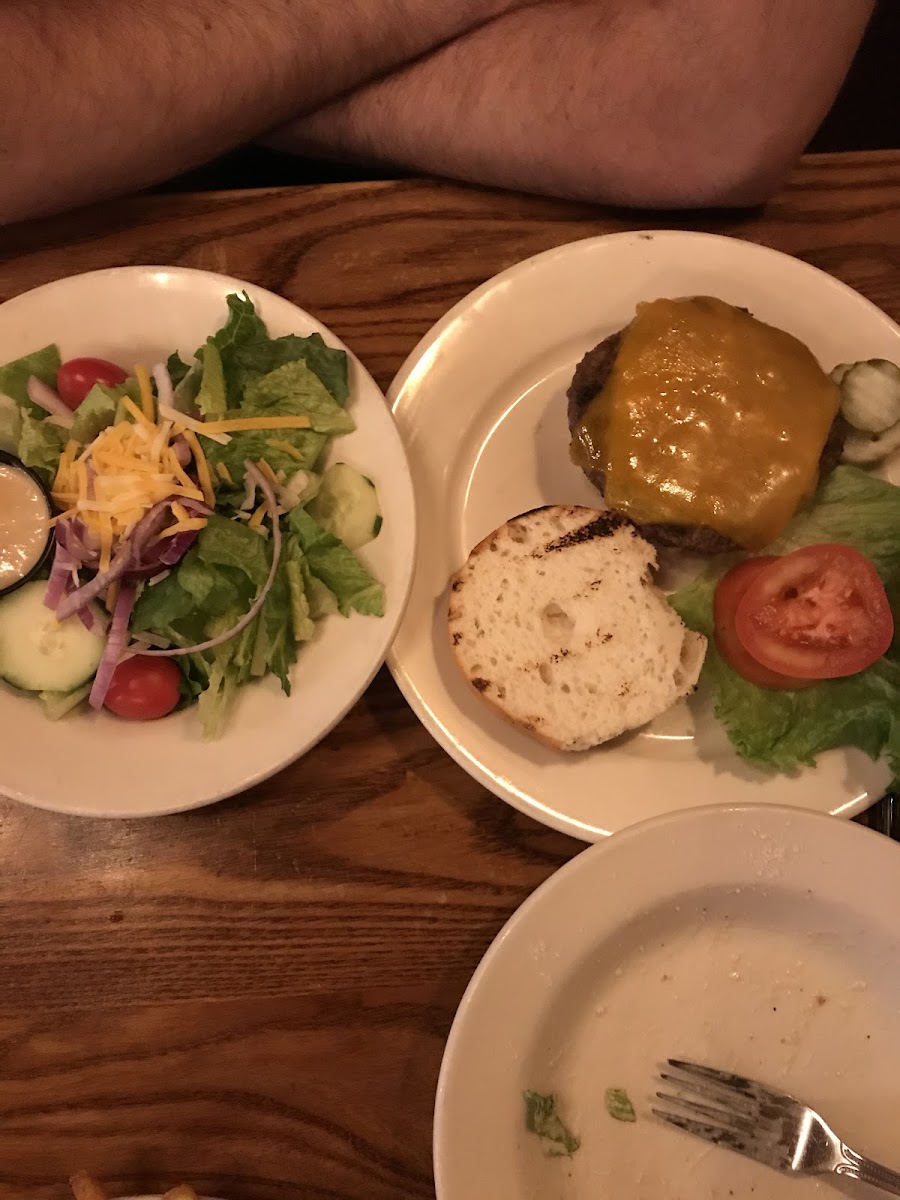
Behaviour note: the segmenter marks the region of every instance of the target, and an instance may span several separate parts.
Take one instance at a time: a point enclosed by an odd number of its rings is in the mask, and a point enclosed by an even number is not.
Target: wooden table
[[[344,723],[304,760],[240,798],[181,816],[122,822],[65,818],[0,801],[0,1200],[64,1197],[67,1174],[79,1166],[105,1176],[117,1194],[157,1190],[186,1178],[208,1195],[238,1199],[381,1200],[432,1196],[430,1144],[433,1095],[444,1042],[463,988],[491,939],[522,900],[581,846],[518,815],[469,779],[419,726],[384,670]],[[424,182],[377,183],[249,192],[138,198],[0,233],[0,299],[64,275],[131,262],[188,265],[240,276],[281,293],[316,314],[350,344],[384,388],[420,335],[460,297],[498,270],[548,247],[602,232],[665,225],[732,233],[800,256],[844,280],[900,320],[900,152],[809,158],[764,212],[642,216]]]

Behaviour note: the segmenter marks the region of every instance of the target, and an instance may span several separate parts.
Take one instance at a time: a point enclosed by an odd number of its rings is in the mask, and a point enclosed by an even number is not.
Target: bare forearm
[[[451,5],[428,0],[270,0],[158,0],[6,0],[0,7],[0,38],[5,62],[0,77],[0,223],[152,183],[249,139],[431,49],[515,5],[517,0],[461,0]]]
[[[570,0],[562,5],[542,5],[508,15],[438,50],[432,55],[276,133],[270,144],[301,152],[387,162],[482,183],[612,203],[667,207],[751,202],[764,196],[779,180],[826,113],[842,81],[871,12],[873,0],[748,0],[731,4],[716,0]]]

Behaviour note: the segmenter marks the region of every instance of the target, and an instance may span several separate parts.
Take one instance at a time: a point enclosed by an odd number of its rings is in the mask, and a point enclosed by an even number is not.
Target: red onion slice
[[[65,428],[71,428],[74,420],[74,414],[63,402],[55,391],[33,374],[27,381],[27,395],[34,404],[43,409],[56,419],[56,423]]]
[[[62,544],[68,552],[75,559],[77,567],[88,566],[96,568],[98,556],[98,550],[87,545],[87,532],[82,522],[77,519],[67,521],[57,521],[53,531],[57,543]]]
[[[73,569],[77,568],[78,564],[63,542],[57,537],[53,561],[44,598],[44,605],[55,613],[61,601],[68,591],[72,578]]]
[[[56,611],[58,620],[62,621],[80,611],[105,590],[108,586],[122,575],[128,564],[131,554],[131,545],[126,542],[118,550],[107,571],[103,572],[98,571],[94,578],[64,598]]]
[[[257,480],[248,473],[245,473],[245,497],[240,507],[239,511],[246,512],[252,511],[256,504]],[[260,472],[260,479],[262,477]]]
[[[178,435],[171,444],[180,466],[184,469],[191,462],[193,455],[189,445],[182,435]]]
[[[161,548],[155,570],[156,574],[160,573],[160,568],[169,568],[178,564],[197,539],[199,531],[195,530],[190,530],[175,535],[158,544]]]
[[[136,566],[140,564],[145,547],[166,525],[171,512],[171,501],[167,499],[159,502],[149,509],[134,528],[130,539],[132,550],[132,564]]]
[[[263,493],[272,521],[272,562],[267,579],[251,607],[231,629],[216,637],[192,646],[167,649],[145,650],[144,654],[157,656],[174,657],[204,652],[213,649],[237,636],[248,626],[259,613],[272,586],[280,560],[282,541],[276,498],[269,482],[254,463],[249,460],[245,460],[246,475],[253,480]]]
[[[135,601],[136,591],[131,585],[123,584],[120,589],[114,609],[107,642],[105,650],[93,682],[88,702],[96,711],[103,707],[113,674],[125,648],[128,632],[128,624]]]
[[[159,573],[164,568],[173,566],[181,560],[196,539],[198,531],[192,530],[177,534],[170,538],[155,540],[170,522],[172,500],[163,500],[148,511],[135,528],[131,536],[132,558],[125,572],[126,577],[132,579],[149,578]],[[188,498],[183,498],[178,501],[191,516],[209,517],[211,511],[206,505]]]

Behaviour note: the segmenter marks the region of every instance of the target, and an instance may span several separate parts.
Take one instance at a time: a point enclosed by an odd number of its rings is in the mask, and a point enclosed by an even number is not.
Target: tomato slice
[[[120,717],[137,720],[157,719],[170,713],[177,706],[180,696],[181,671],[171,659],[146,655],[137,655],[120,663],[114,671],[105,700],[105,707]]]
[[[771,690],[794,690],[811,686],[816,681],[788,676],[765,667],[750,654],[738,637],[735,626],[736,609],[751,583],[767,565],[777,561],[776,556],[763,556],[742,561],[726,573],[717,586],[713,603],[715,644],[723,659],[743,678],[756,685]]]
[[[127,373],[115,364],[99,358],[85,357],[69,360],[61,365],[57,373],[57,390],[60,397],[70,409],[76,410],[96,383],[102,383],[108,386],[118,386],[128,378]]]
[[[851,547],[837,543],[806,547],[769,563],[751,579],[735,610],[735,628],[739,641],[754,659],[771,670],[811,680],[845,677],[866,669],[886,652],[893,639],[893,617],[884,587],[871,561]]]

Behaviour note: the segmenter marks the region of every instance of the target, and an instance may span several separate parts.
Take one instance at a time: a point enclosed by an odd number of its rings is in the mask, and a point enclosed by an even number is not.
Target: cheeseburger
[[[709,555],[736,549],[758,551],[777,538],[797,511],[811,499],[819,482],[838,464],[846,428],[838,414],[840,391],[802,341],[717,298],[699,296],[639,303],[632,323],[588,352],[578,366],[567,394],[572,458],[604,496],[609,507],[631,519],[650,542]]]

